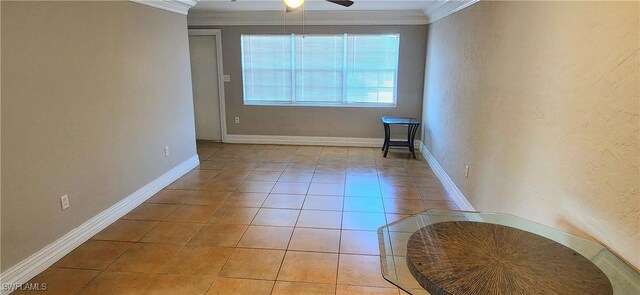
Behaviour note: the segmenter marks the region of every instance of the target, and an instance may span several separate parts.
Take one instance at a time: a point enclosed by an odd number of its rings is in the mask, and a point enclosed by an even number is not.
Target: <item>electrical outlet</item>
[[[169,156],[170,154],[169,146],[165,146],[164,149],[165,156]]]
[[[234,122],[236,123],[234,124],[239,124],[240,122],[240,121],[239,117],[235,117]]]
[[[469,167],[466,163],[465,165],[465,178],[468,178],[469,176]]]
[[[70,205],[69,202],[68,195],[64,194],[66,195],[61,196],[60,198],[62,210],[68,209]]]
[[[231,76],[229,75],[223,75],[223,82],[231,82]]]

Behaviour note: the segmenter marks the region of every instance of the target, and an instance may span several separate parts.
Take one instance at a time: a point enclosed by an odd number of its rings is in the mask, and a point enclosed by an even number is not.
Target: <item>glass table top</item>
[[[640,294],[640,274],[606,248],[600,244],[583,238],[512,215],[506,214],[443,210],[427,210],[389,224],[378,229],[378,234],[381,257],[381,264],[383,277],[410,294],[430,294],[418,282],[411,273],[407,263],[407,244],[412,234],[423,228],[434,224],[454,221],[469,222],[479,222],[505,226],[517,229],[549,239],[567,247],[583,256],[600,269],[609,280],[613,289],[613,294]]]
[[[383,116],[382,118],[381,116],[381,121],[385,124],[419,124],[422,122],[421,121],[414,118],[406,117],[395,117]]]

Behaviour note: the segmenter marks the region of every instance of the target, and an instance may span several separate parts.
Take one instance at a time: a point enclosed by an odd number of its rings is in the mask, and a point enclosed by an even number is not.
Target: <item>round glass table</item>
[[[378,229],[382,273],[385,279],[411,294],[618,294],[640,294],[640,274],[601,244],[512,215],[505,214],[443,210],[428,210],[389,224]]]

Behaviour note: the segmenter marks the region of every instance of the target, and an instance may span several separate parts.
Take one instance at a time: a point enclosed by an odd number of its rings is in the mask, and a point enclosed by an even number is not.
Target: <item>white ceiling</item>
[[[428,10],[432,5],[439,6],[443,1],[429,1],[425,0],[419,1],[394,1],[372,0],[354,0],[354,4],[351,7],[347,8],[322,0],[305,0],[304,7],[306,11],[326,10],[355,11],[382,10],[393,10],[397,11],[408,10]],[[233,2],[230,0],[201,0],[189,11],[196,12],[225,12],[248,11],[281,11],[285,8],[283,0],[263,0],[259,1],[253,0],[237,0]]]

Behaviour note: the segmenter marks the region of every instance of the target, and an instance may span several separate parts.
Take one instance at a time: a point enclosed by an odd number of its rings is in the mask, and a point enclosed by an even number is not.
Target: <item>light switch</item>
[[[231,82],[231,78],[230,75],[223,75],[223,82]]]

